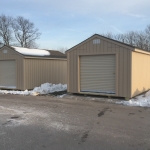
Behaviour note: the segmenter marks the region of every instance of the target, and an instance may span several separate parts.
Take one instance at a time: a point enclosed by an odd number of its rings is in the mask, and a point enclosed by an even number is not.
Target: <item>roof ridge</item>
[[[140,48],[126,43],[120,41],[110,38],[104,36],[99,34],[93,34],[93,35],[79,43],[72,47],[66,51],[64,52],[68,52],[69,51],[80,44],[81,44],[86,41],[95,36],[99,36],[108,40],[110,40],[121,44],[132,48],[136,48],[142,50],[142,51],[146,51],[147,53],[147,50],[143,49]]]

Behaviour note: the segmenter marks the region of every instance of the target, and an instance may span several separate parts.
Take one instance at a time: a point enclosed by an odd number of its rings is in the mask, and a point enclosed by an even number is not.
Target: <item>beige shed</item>
[[[50,82],[48,83],[59,84],[57,83],[66,84],[67,82],[67,60],[66,55],[58,51],[48,50],[30,49],[18,47],[8,46],[3,46],[0,50],[0,88],[3,89],[3,88],[8,89],[20,89],[18,90],[32,89],[37,86],[39,86],[43,83]]]
[[[137,48],[130,45],[119,42],[120,41],[113,40],[97,34],[95,34],[89,38],[70,49],[66,52],[67,56],[68,74],[67,73],[68,78],[67,83],[68,87],[67,91],[71,93],[91,94],[98,95],[114,96],[121,97],[130,98],[150,89],[150,52],[145,51]]]

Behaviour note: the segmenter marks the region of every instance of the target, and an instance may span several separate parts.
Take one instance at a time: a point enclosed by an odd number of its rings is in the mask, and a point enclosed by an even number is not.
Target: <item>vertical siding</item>
[[[132,52],[132,97],[137,95],[141,93],[150,89],[150,55],[140,53],[136,52]]]
[[[79,86],[80,86],[78,82],[79,78],[79,74],[78,69],[79,71],[77,58],[84,55],[92,55],[111,54],[116,54],[117,60],[115,61],[119,63],[116,64],[117,70],[116,89],[117,91],[115,96],[126,97],[130,97],[131,95],[131,51],[129,48],[125,48],[119,45],[115,44],[115,42],[111,42],[99,37],[101,41],[100,44],[93,44],[93,41],[94,37],[89,40],[69,51],[68,52],[67,58],[68,60],[68,92],[74,93],[78,93]]]
[[[72,72],[68,71],[72,69],[70,67],[72,66],[68,64],[70,64],[70,54],[68,52],[67,57],[67,91],[70,92],[71,86],[70,88],[70,84],[68,84],[70,81],[71,74],[70,73]]]
[[[23,64],[24,59],[20,57],[20,58],[17,59],[17,89],[23,90],[24,85],[24,81],[23,83],[24,79],[24,75]]]
[[[55,59],[38,59],[26,58],[24,63],[25,83],[24,89],[31,89],[35,87],[35,86],[39,86],[43,83],[49,82],[50,83],[56,84],[60,83],[65,84],[67,83],[67,60]]]
[[[23,89],[24,85],[23,78],[23,57],[15,52],[15,51],[7,47],[4,47],[0,49],[0,60],[15,60],[16,62],[16,83],[17,81],[16,85],[17,85],[16,89],[24,90]],[[7,53],[3,53],[3,50],[7,50]]]

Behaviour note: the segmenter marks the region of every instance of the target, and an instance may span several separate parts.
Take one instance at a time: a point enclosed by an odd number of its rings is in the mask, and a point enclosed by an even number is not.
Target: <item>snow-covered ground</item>
[[[115,102],[118,104],[121,104],[131,106],[137,106],[146,107],[150,107],[150,91],[149,91],[144,94],[131,99],[128,101]]]
[[[62,85],[64,84],[55,84],[49,83],[45,83],[43,84],[39,87],[35,87],[34,89],[30,91],[26,90],[24,91],[4,90],[0,90],[0,94],[8,94],[23,95],[31,95],[35,96],[41,94],[47,94],[55,92],[63,91],[67,90],[67,86],[66,84]]]
[[[42,86],[36,87],[32,90],[28,91],[28,90],[23,91],[7,90],[0,90],[0,94],[7,94],[24,95],[31,95],[36,96],[40,94],[42,94],[42,95],[56,92],[63,91],[67,90],[67,84],[57,84],[47,83],[43,83],[45,84],[40,85]],[[131,106],[137,106],[146,107],[150,107],[150,91],[149,91],[144,94],[131,99],[128,101],[117,101],[114,103],[121,104]],[[58,98],[62,98],[67,95],[65,94],[57,96]],[[92,96],[91,98],[90,96],[90,100],[93,100]],[[113,102],[112,100],[111,102]]]

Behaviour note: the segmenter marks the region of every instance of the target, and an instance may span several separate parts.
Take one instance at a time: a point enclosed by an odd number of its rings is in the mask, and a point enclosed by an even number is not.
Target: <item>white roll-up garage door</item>
[[[8,60],[4,61],[0,61],[0,89],[1,87],[8,88],[13,89],[11,88],[16,88],[16,64],[14,60]]]
[[[115,92],[115,76],[116,64],[115,55],[100,55],[98,56],[81,56],[80,59],[80,91],[82,92],[86,92],[103,93],[107,93],[114,94]]]

